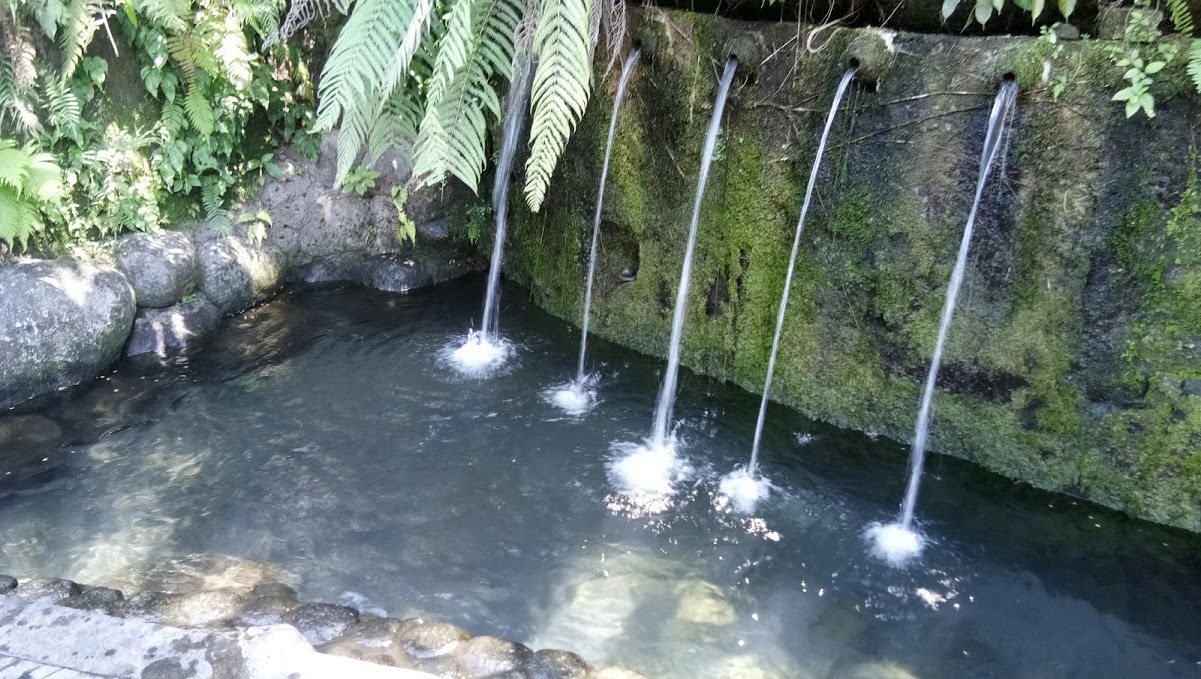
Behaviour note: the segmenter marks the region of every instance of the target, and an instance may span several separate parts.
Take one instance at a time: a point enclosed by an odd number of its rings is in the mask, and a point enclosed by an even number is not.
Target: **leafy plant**
[[[971,14],[967,20],[968,24],[974,21],[983,27],[994,14],[1002,11],[1006,0],[975,0],[973,5]],[[1014,4],[1031,14],[1032,21],[1036,21],[1045,10],[1046,0],[1012,0]],[[1061,16],[1066,19],[1071,17],[1076,7],[1076,0],[1057,0],[1057,8]],[[942,9],[942,15],[945,21],[951,17],[961,4],[962,0],[943,0]]]
[[[415,244],[416,242],[416,224],[407,214],[404,208],[408,198],[408,191],[407,187],[398,185],[392,187],[391,192],[393,204],[397,210],[398,214],[399,224],[397,231],[397,237],[399,242],[403,244],[407,240]]]
[[[267,230],[272,224],[272,218],[270,213],[266,210],[259,210],[255,213],[244,213],[239,216],[238,223],[247,225],[247,239],[254,243],[258,244],[265,240],[267,234]]]
[[[313,120],[311,77],[295,49],[280,44],[260,52],[256,44],[275,33],[286,0],[0,0],[0,121],[19,143],[34,142],[63,168],[68,194],[45,231],[46,244],[60,244],[129,230],[157,229],[169,211],[175,218],[205,213],[212,228],[223,233],[232,229],[227,203],[245,196],[266,176],[283,176],[273,159],[276,146],[288,142],[313,156],[318,146],[310,131]],[[99,97],[108,78],[108,63],[89,47],[95,38],[113,43],[108,53],[131,51],[141,68],[141,82],[148,105],[135,111],[107,112],[108,102]]]
[[[490,224],[492,219],[492,210],[489,204],[481,201],[468,208],[466,212],[467,221],[466,226],[466,235],[469,242],[473,245],[479,242],[483,232]]]
[[[353,193],[359,196],[363,196],[368,191],[374,188],[380,173],[360,166],[354,166],[341,181],[341,186],[344,191],[348,193]]]
[[[1127,118],[1132,117],[1141,108],[1149,118],[1155,117],[1155,100],[1149,89],[1153,81],[1151,76],[1163,69],[1167,62],[1161,59],[1146,61],[1140,55],[1140,50],[1133,49],[1123,58],[1116,62],[1117,66],[1128,69],[1122,77],[1130,82],[1129,86],[1115,93],[1112,100],[1125,102],[1125,110]]]
[[[485,148],[490,123],[500,118],[500,89],[523,73],[523,65],[537,63],[532,86],[530,156],[526,164],[525,197],[532,210],[539,210],[552,174],[567,141],[584,112],[592,88],[592,56],[603,32],[611,55],[619,53],[625,35],[624,2],[613,0],[451,0],[437,6],[433,0],[359,0],[351,10],[349,1],[296,0],[279,31],[284,40],[306,23],[336,8],[350,15],[334,46],[321,76],[316,128],[325,131],[339,125],[338,182],[343,182],[361,156],[371,165],[388,148],[413,153],[417,176],[424,185],[437,184],[452,174],[476,191],[486,159]]]
[[[20,148],[12,139],[0,139],[0,240],[6,243],[10,249],[27,246],[29,238],[44,228],[46,214],[55,210],[63,194],[61,171],[50,154],[39,151],[31,145]]]

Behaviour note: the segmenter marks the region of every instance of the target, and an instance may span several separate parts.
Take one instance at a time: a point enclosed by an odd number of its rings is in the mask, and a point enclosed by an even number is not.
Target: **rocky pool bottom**
[[[122,590],[192,591],[279,582],[296,589],[303,600],[334,602],[380,617],[419,618],[540,648],[569,648],[594,666],[621,666],[653,678],[964,677],[1201,677],[1201,538],[1015,484],[951,458],[930,458],[918,516],[929,542],[920,560],[898,570],[873,557],[862,535],[869,524],[893,519],[903,488],[907,450],[899,444],[814,423],[783,407],[770,408],[761,467],[777,488],[752,516],[735,513],[717,494],[720,477],[746,462],[758,399],[740,390],[685,372],[676,411],[680,449],[692,472],[669,502],[616,493],[609,476],[613,443],[639,442],[649,429],[661,362],[599,341],[592,344],[598,403],[585,417],[565,416],[543,399],[544,391],[574,375],[576,330],[530,308],[520,287],[503,290],[502,328],[516,351],[506,370],[486,381],[464,379],[437,358],[478,316],[483,284],[476,278],[408,296],[335,288],[294,290],[227,323],[199,353],[170,363],[125,361],[97,381],[0,415],[0,571],[21,578],[59,577]],[[163,570],[154,564],[195,562],[195,556],[258,566]]]

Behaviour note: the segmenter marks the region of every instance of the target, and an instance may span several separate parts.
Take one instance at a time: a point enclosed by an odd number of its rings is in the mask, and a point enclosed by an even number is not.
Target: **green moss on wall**
[[[978,175],[984,124],[999,74],[1014,71],[1023,91],[1003,162],[987,190],[937,392],[931,446],[1040,487],[1067,492],[1172,525],[1201,530],[1201,382],[1201,284],[1201,209],[1190,157],[1177,151],[1197,108],[1176,98],[1177,118],[1127,122],[1109,98],[1115,74],[1103,43],[1065,43],[1056,51],[1036,40],[897,35],[897,56],[874,91],[853,87],[836,121],[799,252],[772,397],[824,421],[909,441],[947,284]],[[702,145],[723,46],[733,36],[751,32],[772,57],[738,73],[703,206],[683,340],[684,365],[757,392],[762,384],[802,195],[832,92],[845,66],[838,57],[861,29],[831,32],[831,44],[817,55],[795,50],[794,27],[734,22],[696,14],[651,10],[635,13],[635,31],[655,33],[621,112],[610,170],[592,328],[601,336],[651,354],[665,354]],[[598,93],[568,147],[541,215],[515,204],[506,272],[529,288],[536,304],[573,323],[580,322],[588,239],[612,99],[612,91]],[[1074,78],[1057,100],[1042,77],[1049,61],[1052,75],[1069,71]],[[637,268],[636,280],[622,283],[621,275]]]

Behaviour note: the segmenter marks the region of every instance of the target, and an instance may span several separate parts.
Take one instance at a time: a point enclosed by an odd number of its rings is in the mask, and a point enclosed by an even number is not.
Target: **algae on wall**
[[[1065,43],[1057,52],[1038,39],[886,34],[895,56],[877,85],[856,87],[835,124],[797,266],[772,397],[813,417],[908,442],[950,272],[974,190],[988,109],[1002,73],[1014,72],[1023,90],[1003,163],[987,191],[936,395],[931,446],[1040,487],[1074,494],[1160,522],[1201,531],[1201,275],[1201,191],[1197,189],[1191,130],[1201,114],[1181,78],[1163,77],[1156,93],[1160,117],[1127,119],[1109,98],[1122,81],[1102,42]],[[703,210],[682,350],[686,366],[759,392],[801,196],[835,84],[846,67],[846,45],[878,34],[870,29],[835,30],[818,53],[797,50],[794,25],[740,23],[709,16],[647,8],[631,19],[646,52],[619,120],[603,222],[593,324],[596,334],[651,354],[664,355],[704,131],[726,44],[750,45],[759,58],[744,60],[731,99]],[[580,322],[588,234],[612,96],[601,88],[568,147],[540,215],[514,203],[506,273],[528,287],[536,303],[567,321]],[[1058,101],[1042,78],[1047,69],[1073,75]]]

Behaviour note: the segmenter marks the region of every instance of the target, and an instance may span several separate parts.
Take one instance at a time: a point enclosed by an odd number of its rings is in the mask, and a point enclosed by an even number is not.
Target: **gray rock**
[[[1184,379],[1183,388],[1183,393],[1194,396],[1201,396],[1201,379],[1193,378]]]
[[[184,354],[196,348],[204,337],[214,332],[219,325],[220,314],[215,306],[202,296],[192,300],[161,309],[141,309],[135,319],[133,331],[126,346],[125,353],[130,356],[152,353],[164,358]]]
[[[419,623],[391,618],[375,618],[361,621],[335,640],[318,648],[321,652],[379,664],[409,669],[416,669],[415,660],[405,652],[400,636],[407,628]]]
[[[28,580],[11,591],[11,596],[28,601],[38,601],[44,603],[57,603],[82,592],[79,585],[68,580],[52,578]]]
[[[591,669],[584,659],[575,653],[559,650],[540,650],[534,654],[533,658],[529,665],[529,672],[531,679],[585,679]]]
[[[0,450],[6,451],[19,450],[40,450],[57,442],[62,434],[60,427],[52,420],[42,415],[32,414],[7,417],[0,419]]]
[[[413,623],[399,632],[398,639],[404,646],[405,652],[417,659],[430,658],[445,655],[453,651],[462,642],[471,638],[470,634],[460,628],[444,623],[427,623],[418,619],[407,621]]]
[[[198,253],[202,291],[222,315],[234,314],[270,298],[283,282],[286,268],[286,256],[277,248],[270,245],[255,245],[244,239],[233,236],[229,236],[208,241],[199,247]]]
[[[117,265],[127,278],[134,290],[137,304],[141,307],[158,308],[172,305],[195,290],[198,276],[196,251],[188,233],[167,231],[155,234],[143,233],[134,233],[123,236],[117,245],[116,254]]]
[[[118,590],[102,587],[93,587],[76,595],[59,602],[61,606],[85,610],[99,611],[109,615],[115,615],[123,611],[124,599],[123,593]]]
[[[0,594],[5,594],[17,588],[19,583],[15,578],[5,575],[0,575]]]
[[[329,642],[340,636],[359,620],[358,612],[352,608],[330,604],[306,604],[295,609],[284,616],[284,621],[297,629],[311,645],[318,646]]]
[[[524,679],[527,668],[534,656],[533,651],[524,645],[495,637],[481,636],[460,642],[454,651],[454,656],[459,665],[467,675],[479,679]]]
[[[449,220],[445,218],[441,218],[422,223],[417,226],[417,237],[419,242],[423,243],[430,242],[437,243],[444,242],[450,239],[451,235],[451,226]]]
[[[315,259],[301,272],[301,279],[307,283],[346,282],[387,292],[406,292],[431,285],[433,281],[421,265],[411,259],[385,255],[372,255],[361,252],[346,252]]]
[[[433,675],[442,679],[476,679],[463,671],[453,657],[448,655],[413,660],[414,669]]]
[[[174,597],[169,608],[167,623],[173,626],[199,628],[226,627],[237,621],[246,602],[245,594],[228,590],[216,590],[186,594]]]
[[[296,592],[289,586],[279,583],[271,582],[257,585],[251,589],[249,598],[238,619],[239,624],[252,626],[271,625],[283,623],[286,615],[299,606]]]
[[[1054,35],[1060,40],[1078,40],[1081,36],[1080,30],[1075,26],[1066,22],[1061,22],[1054,25]]]
[[[135,311],[134,294],[125,277],[115,269],[76,261],[27,261],[0,268],[0,411],[33,396],[76,384],[98,374],[119,356],[132,326]]]
[[[124,603],[119,609],[124,616],[155,623],[165,623],[170,615],[173,604],[181,595],[155,591],[143,591],[126,598]]]

